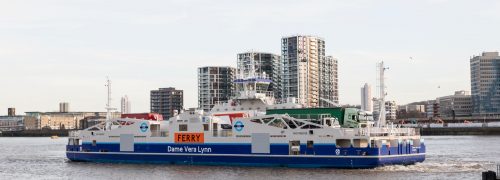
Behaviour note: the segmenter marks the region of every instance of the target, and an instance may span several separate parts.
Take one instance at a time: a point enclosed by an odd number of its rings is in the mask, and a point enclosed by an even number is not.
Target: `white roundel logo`
[[[340,155],[340,149],[336,149],[335,151],[336,155]]]
[[[144,122],[139,126],[141,127],[139,127],[141,132],[146,132],[148,130],[148,126],[146,122]]]

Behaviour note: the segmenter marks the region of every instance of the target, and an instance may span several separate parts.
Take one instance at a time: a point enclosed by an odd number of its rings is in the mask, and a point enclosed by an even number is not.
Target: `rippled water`
[[[49,138],[0,138],[0,179],[127,179],[308,179],[379,179],[383,180],[394,179],[480,179],[482,171],[489,170],[495,170],[495,164],[500,162],[500,136],[443,136],[441,137],[424,137],[428,152],[427,159],[424,163],[408,166],[390,166],[373,169],[350,170],[336,169],[315,169],[281,168],[234,167],[218,166],[200,166],[166,165],[124,164],[113,164],[68,162],[65,156],[64,148],[67,138],[53,140]]]

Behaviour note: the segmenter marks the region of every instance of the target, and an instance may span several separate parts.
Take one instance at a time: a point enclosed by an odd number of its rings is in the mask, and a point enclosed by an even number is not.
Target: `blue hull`
[[[402,165],[409,165],[425,161],[425,153],[417,154],[396,155],[378,156],[328,156],[306,155],[257,155],[211,154],[182,154],[160,153],[143,153],[103,152],[67,152],[67,158],[73,161],[96,162],[127,163],[146,163],[169,164],[203,165],[250,166],[264,166],[287,167],[329,168],[372,168],[381,166],[397,164]]]

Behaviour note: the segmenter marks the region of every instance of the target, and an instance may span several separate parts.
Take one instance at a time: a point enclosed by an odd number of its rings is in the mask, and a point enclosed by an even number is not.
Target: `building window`
[[[209,131],[209,125],[207,124],[203,124],[203,127],[204,131]]]

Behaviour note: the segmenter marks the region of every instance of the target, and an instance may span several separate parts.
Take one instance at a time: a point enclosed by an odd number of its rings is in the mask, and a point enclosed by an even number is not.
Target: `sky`
[[[376,63],[382,61],[390,68],[386,71],[387,98],[401,104],[432,99],[452,94],[458,90],[470,90],[469,58],[484,51],[500,51],[500,1],[492,0],[467,1],[463,0],[431,0],[385,1],[356,0],[344,1],[322,0],[299,1],[295,0],[220,0],[148,0],[142,1],[117,0],[0,0],[0,114],[7,114],[7,107],[15,107],[18,115],[28,111],[58,111],[58,102],[70,102],[70,111],[105,111],[106,93],[105,81],[108,75],[112,82],[112,106],[120,107],[120,97],[128,95],[134,113],[149,112],[149,90],[165,87],[174,87],[184,90],[185,108],[197,107],[197,66],[236,66],[236,54],[248,51],[260,51],[280,54],[281,37],[296,35],[312,35],[322,37],[326,42],[326,54],[336,57],[339,62],[339,98],[341,104],[360,104],[360,88],[366,83],[376,85]]]

